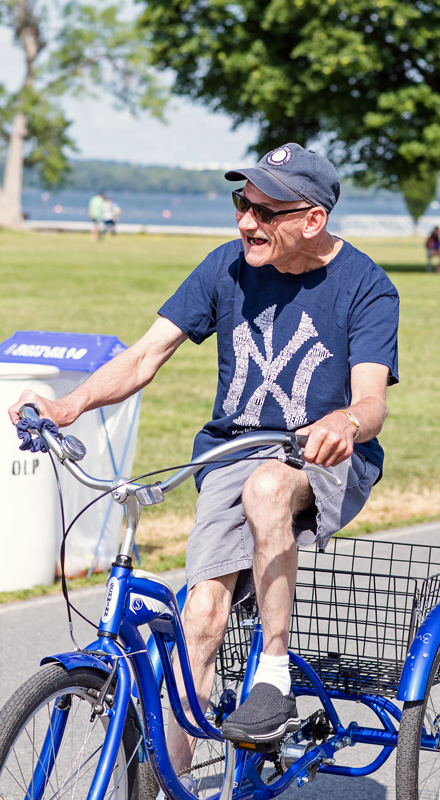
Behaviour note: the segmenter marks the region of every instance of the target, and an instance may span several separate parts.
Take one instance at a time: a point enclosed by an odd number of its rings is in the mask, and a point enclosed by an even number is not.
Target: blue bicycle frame
[[[117,690],[100,759],[87,800],[102,800],[109,783],[122,735],[133,688],[133,684],[128,663],[132,668],[136,693],[140,697],[142,710],[143,752],[139,753],[139,759],[148,758],[165,793],[173,800],[194,800],[193,795],[184,788],[172,768],[167,751],[159,686],[162,668],[169,695],[172,710],[181,727],[191,736],[222,740],[219,730],[211,726],[200,709],[192,678],[180,615],[185,592],[179,593],[179,602],[168,587],[156,579],[137,577],[126,567],[114,566],[111,572],[97,640],[82,652],[59,654],[45,658],[42,663],[58,661],[68,670],[80,666],[93,667],[108,675],[116,659]],[[255,769],[264,757],[244,750],[237,750],[233,778],[235,800],[264,800],[278,795],[296,779],[299,786],[310,779],[310,766],[319,763],[319,772],[364,777],[381,767],[397,744],[398,732],[392,720],[400,722],[400,711],[391,701],[376,695],[363,694],[346,696],[343,692],[327,689],[309,663],[291,652],[290,659],[308,679],[313,688],[293,687],[296,695],[317,695],[333,729],[333,734],[327,741],[310,748],[281,776],[268,787]],[[432,633],[440,610],[438,605],[424,623],[410,650],[399,688],[399,697],[417,693],[411,683],[414,675],[418,675],[417,692],[420,696],[427,678],[426,669],[431,660],[425,656],[427,642],[434,638]],[[361,702],[373,710],[382,724],[379,729],[360,727],[353,721],[347,728],[342,725],[333,702],[338,699]],[[336,750],[362,743],[381,746],[381,752],[369,765],[359,768],[331,764]],[[262,626],[257,622],[254,629],[241,696],[242,703],[249,693],[262,646]],[[177,647],[188,700],[195,720],[195,725],[190,722],[184,713],[175,682],[170,655],[170,642]],[[138,630],[138,626],[148,621],[152,635],[147,647]],[[438,748],[438,739],[424,733],[421,746],[431,749]],[[59,724],[55,734],[62,738],[63,728]],[[115,642],[117,634],[123,644],[123,648]],[[221,791],[211,799],[220,798]]]

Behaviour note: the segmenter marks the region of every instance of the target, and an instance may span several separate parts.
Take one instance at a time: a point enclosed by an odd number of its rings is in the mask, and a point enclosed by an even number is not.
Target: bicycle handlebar
[[[305,463],[301,453],[307,442],[307,436],[296,436],[293,432],[259,431],[241,435],[232,441],[222,444],[195,458],[188,466],[184,467],[162,482],[151,485],[135,483],[123,478],[117,480],[99,479],[89,476],[76,462],[85,455],[86,449],[78,439],[69,435],[63,437],[60,433],[56,435],[45,429],[38,431],[30,427],[32,431],[42,437],[48,448],[78,481],[90,488],[105,492],[111,491],[116,502],[124,503],[127,497],[135,495],[141,505],[152,505],[163,501],[166,493],[177,487],[205,465],[227,457],[240,450],[251,448],[259,448],[275,445],[281,446],[285,453],[285,461],[295,468],[303,468]],[[20,418],[26,418],[31,422],[39,419],[39,409],[33,404],[24,404],[19,411]],[[325,475],[336,485],[340,485],[339,479],[330,472],[317,465],[307,464],[306,468]]]
[[[161,484],[161,488],[164,493],[173,489],[200,469],[203,465],[211,463],[224,458],[237,451],[254,447],[259,448],[272,445],[278,445],[283,447],[288,452],[299,453],[297,444],[295,434],[291,433],[258,431],[253,433],[244,434],[229,442],[220,445],[195,458],[190,465],[180,470]]]

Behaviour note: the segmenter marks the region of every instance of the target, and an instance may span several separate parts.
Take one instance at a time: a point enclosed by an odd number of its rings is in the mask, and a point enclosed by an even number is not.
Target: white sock
[[[285,696],[289,695],[291,688],[291,680],[288,667],[289,663],[289,657],[287,654],[283,656],[273,656],[262,653],[260,656],[259,662],[254,679],[253,686],[259,683],[267,683],[277,687],[282,693]]]

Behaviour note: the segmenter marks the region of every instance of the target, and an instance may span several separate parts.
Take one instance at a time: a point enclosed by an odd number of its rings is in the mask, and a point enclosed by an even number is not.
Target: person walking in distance
[[[90,199],[88,209],[88,213],[92,223],[91,233],[92,241],[98,241],[103,210],[104,204],[104,196],[103,192],[99,192]]]
[[[427,255],[427,260],[426,269],[428,272],[432,272],[434,267],[438,272],[440,268],[440,235],[438,226],[435,226],[431,232],[425,243]]]
[[[121,212],[120,208],[114,204],[110,197],[105,197],[104,200],[102,212],[100,235],[103,238],[108,231],[113,237],[116,236],[116,224],[119,220],[119,216]]]

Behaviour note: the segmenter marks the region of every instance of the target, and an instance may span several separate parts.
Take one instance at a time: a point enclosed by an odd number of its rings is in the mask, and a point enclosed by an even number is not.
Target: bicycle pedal
[[[235,749],[239,748],[248,750],[254,753],[267,754],[273,753],[278,751],[282,740],[283,737],[277,740],[266,741],[258,742],[242,742],[238,741],[233,743]]]

